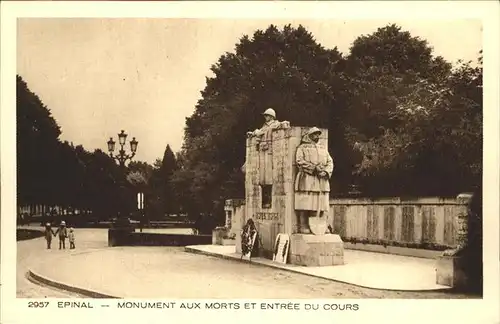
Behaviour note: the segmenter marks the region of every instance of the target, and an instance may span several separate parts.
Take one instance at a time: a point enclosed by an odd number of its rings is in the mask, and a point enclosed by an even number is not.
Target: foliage
[[[83,210],[91,210],[94,217],[105,219],[113,217],[118,212],[117,207],[121,204],[129,204],[128,208],[133,208],[134,201],[128,198],[133,193],[126,187],[121,197],[119,188],[125,179],[125,175],[116,164],[114,160],[99,149],[89,153],[80,145],[75,146],[71,143],[59,139],[60,129],[50,112],[36,95],[30,91],[27,85],[20,76],[17,76],[17,177],[18,205],[37,204],[49,206],[57,205],[70,210],[78,209]]]
[[[200,213],[200,215],[199,213],[195,219],[194,217],[190,220],[194,220],[194,227],[196,231],[200,234],[208,234],[206,235],[212,234],[213,229],[216,227],[215,219],[214,219],[213,215]]]
[[[186,119],[185,140],[181,154],[182,168],[174,174],[173,181],[184,206],[189,214],[195,214],[204,211],[218,215],[218,222],[222,221],[223,200],[227,197],[240,197],[244,195],[244,180],[241,168],[245,161],[245,134],[247,130],[259,127],[263,124],[262,113],[267,107],[272,107],[277,111],[278,119],[290,121],[292,125],[315,125],[332,129],[330,148],[337,157],[337,166],[341,171],[345,154],[340,154],[344,148],[342,125],[338,123],[343,112],[339,103],[341,98],[342,80],[334,73],[338,68],[337,63],[342,59],[340,54],[336,49],[328,50],[319,45],[304,27],[293,28],[287,25],[281,30],[272,25],[264,31],[258,29],[252,37],[242,36],[233,53],[225,53],[211,69],[215,76],[207,79],[207,83],[193,115]]]
[[[54,162],[57,156],[58,142],[59,135],[61,134],[60,128],[52,116],[50,110],[45,106],[37,95],[30,91],[25,81],[19,75],[16,78],[17,83],[16,94],[17,98],[16,109],[17,124],[16,122],[17,148],[17,195],[19,200],[26,203],[53,202],[56,198],[57,194],[50,185],[57,176],[58,171]]]
[[[154,171],[154,167],[151,165],[145,162],[139,161],[131,161],[128,166],[128,173],[132,173],[136,172],[141,174],[147,184],[149,184],[151,180]]]
[[[401,31],[399,27],[392,25],[380,29],[372,35],[359,37],[354,43],[347,61],[347,73],[351,81],[350,88],[353,93],[349,98],[348,139],[362,154],[356,172],[361,175],[365,194],[372,195],[446,195],[453,196],[461,192],[470,190],[479,180],[482,171],[482,59],[479,58],[478,67],[472,67],[469,61],[454,69],[440,57],[433,58],[426,42]]]
[[[224,220],[223,205],[225,199],[244,197],[244,176],[241,170],[245,157],[245,133],[262,125],[262,112],[269,107],[275,108],[279,120],[288,120],[293,126],[313,126],[329,129],[329,150],[335,161],[335,168],[331,182],[331,195],[344,195],[353,181],[359,183],[364,196],[421,195],[454,196],[461,192],[470,191],[482,181],[482,52],[477,63],[463,62],[454,67],[440,57],[435,57],[428,43],[395,25],[384,26],[371,34],[358,37],[344,58],[336,48],[329,49],[322,47],[302,25],[296,28],[287,25],[282,28],[272,25],[266,29],[241,37],[232,52],[223,53],[211,68],[213,76],[207,78],[205,87],[192,115],[186,119],[184,143],[180,152],[175,152],[167,145],[163,157],[152,165],[142,162],[131,162],[125,175],[110,157],[102,151],[88,152],[82,147],[58,140],[61,130],[47,108],[21,78],[17,76],[17,105],[18,199],[21,204],[44,203],[90,209],[104,215],[116,213],[114,201],[128,201],[118,188],[128,179],[127,196],[140,186],[146,193],[146,208],[150,216],[161,217],[166,213],[187,213],[201,231],[209,232]]]
[[[175,192],[172,182],[172,178],[175,171],[179,169],[176,157],[170,146],[167,145],[162,159],[157,159],[152,170],[150,180],[150,202],[151,208],[150,212],[152,217],[159,218],[169,214],[175,214],[180,212],[178,198]]]
[[[40,231],[40,230],[20,229],[16,229],[16,241],[20,241],[29,240],[37,238],[42,237],[45,235],[44,232]]]
[[[167,145],[164,154],[161,167],[158,171],[162,181],[160,185],[160,191],[161,189],[164,211],[167,214],[179,213],[179,209],[174,190],[172,183],[172,177],[174,173],[178,168],[178,167],[175,155],[169,145]]]
[[[142,172],[138,171],[133,171],[128,173],[127,177],[127,181],[135,187],[139,189],[142,188],[146,187],[148,183],[146,177]]]
[[[345,76],[348,80],[348,88],[349,94],[347,102],[349,112],[346,121],[353,130],[364,139],[368,139],[382,135],[385,129],[393,129],[404,124],[405,114],[411,106],[426,107],[428,102],[432,101],[433,97],[427,97],[430,91],[424,91],[420,85],[425,84],[435,85],[442,81],[450,72],[452,66],[440,57],[433,58],[431,48],[426,41],[412,35],[394,24],[379,29],[371,35],[363,35],[357,38],[350,49],[350,53],[346,60]],[[409,109],[413,113],[419,110]]]
[[[467,227],[467,243],[462,252],[464,269],[468,280],[468,288],[474,292],[482,294],[483,280],[483,233],[482,186],[479,186],[474,192],[468,208]]]
[[[406,248],[421,249],[437,251],[444,251],[449,249],[452,247],[445,245],[436,243],[428,242],[403,242],[390,240],[370,239],[362,239],[354,237],[342,237],[342,241],[345,242],[355,244],[367,244],[380,245],[384,247],[390,246]]]

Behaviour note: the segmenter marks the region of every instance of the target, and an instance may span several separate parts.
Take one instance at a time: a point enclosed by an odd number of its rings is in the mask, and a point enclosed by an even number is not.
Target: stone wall
[[[239,200],[240,202],[237,207],[234,208],[234,212],[233,214],[231,228],[230,232],[236,234],[235,238],[236,252],[240,254],[242,253],[241,248],[241,237],[242,229],[246,221],[245,213],[246,209],[246,205],[244,200]]]
[[[245,205],[245,199],[229,199],[225,201],[225,206],[224,208],[226,216],[225,220],[225,226],[228,230],[228,235],[234,235],[238,236],[243,226],[245,221],[244,217]]]
[[[373,200],[364,198],[352,199],[331,199],[328,220],[336,234],[338,234],[347,242],[353,239],[376,243],[381,241],[412,245],[425,243],[431,245],[457,247],[459,233],[463,230],[462,218],[467,214],[467,201],[458,198],[441,198],[433,197],[409,200],[398,198],[377,199]]]
[[[212,244],[212,235],[177,234],[149,233],[130,232],[111,229],[108,232],[108,246],[174,246],[203,245]]]
[[[259,235],[260,256],[271,257],[276,236],[280,233],[292,234],[297,232],[297,223],[294,208],[294,182],[296,173],[295,160],[296,150],[301,141],[303,134],[311,127],[292,127],[287,129],[280,129],[272,131],[272,140],[266,143],[267,150],[263,151],[257,147],[258,139],[254,138],[247,139],[246,156],[245,200],[246,200],[244,220],[242,226],[250,218],[254,219]],[[327,147],[328,132],[323,128],[320,142]],[[241,244],[237,243],[237,247]]]

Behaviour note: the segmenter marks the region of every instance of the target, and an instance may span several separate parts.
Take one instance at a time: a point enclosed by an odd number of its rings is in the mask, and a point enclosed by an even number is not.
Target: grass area
[[[19,241],[28,240],[38,238],[43,236],[45,234],[41,231],[32,229],[17,229],[16,232],[16,240]]]

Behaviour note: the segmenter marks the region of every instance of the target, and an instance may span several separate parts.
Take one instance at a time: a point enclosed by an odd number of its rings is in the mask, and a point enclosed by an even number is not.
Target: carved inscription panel
[[[255,215],[255,219],[259,221],[264,221],[281,222],[281,218],[279,213],[273,213],[257,212]]]

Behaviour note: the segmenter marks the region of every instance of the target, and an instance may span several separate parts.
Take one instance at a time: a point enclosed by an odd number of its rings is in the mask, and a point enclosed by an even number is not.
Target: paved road
[[[31,282],[26,275],[29,269],[34,265],[50,262],[57,254],[68,252],[63,250],[61,251],[57,250],[57,241],[54,237],[51,250],[47,250],[44,238],[21,241],[17,242],[17,258],[16,281],[16,297],[25,298],[84,298],[84,296],[69,292],[60,290],[40,284]],[[82,247],[86,249],[99,248],[107,246],[107,230],[85,230],[84,238],[86,239]],[[28,228],[39,228],[32,226]]]
[[[33,283],[29,281],[26,275],[31,265],[39,262],[43,262],[43,255],[45,251],[41,251],[44,247],[45,242],[42,238],[25,241],[21,241],[17,243],[17,260],[16,283],[16,296],[22,298],[62,298],[81,297],[79,295],[45,286]]]
[[[53,246],[51,250],[45,249],[46,245],[44,238],[21,241],[17,242],[17,259],[16,282],[16,296],[22,298],[85,298],[87,297],[70,292],[58,289],[39,283],[34,283],[27,278],[27,271],[34,265],[45,263],[50,263],[53,258],[68,251],[59,251],[56,238],[53,241]],[[107,247],[107,229],[83,229],[78,231],[79,236],[79,250],[83,250],[98,249]],[[177,229],[145,229],[144,232],[171,232],[180,233],[191,232],[191,229]],[[40,227],[32,226],[23,227],[21,228],[41,229]]]
[[[391,292],[368,289],[270,268],[184,252],[183,248],[169,247],[131,247],[107,248],[107,231],[103,229],[80,229],[77,233],[77,252],[87,252],[93,249],[100,249],[98,251],[65,257],[71,251],[45,250],[43,238],[18,243],[20,254],[20,266],[18,272],[18,294],[24,297],[59,297],[62,292],[52,292],[43,288],[35,288],[21,276],[29,263],[37,264],[37,270],[57,280],[82,287],[93,288],[98,291],[128,298],[455,298],[466,297],[433,292],[418,293],[410,292]]]

